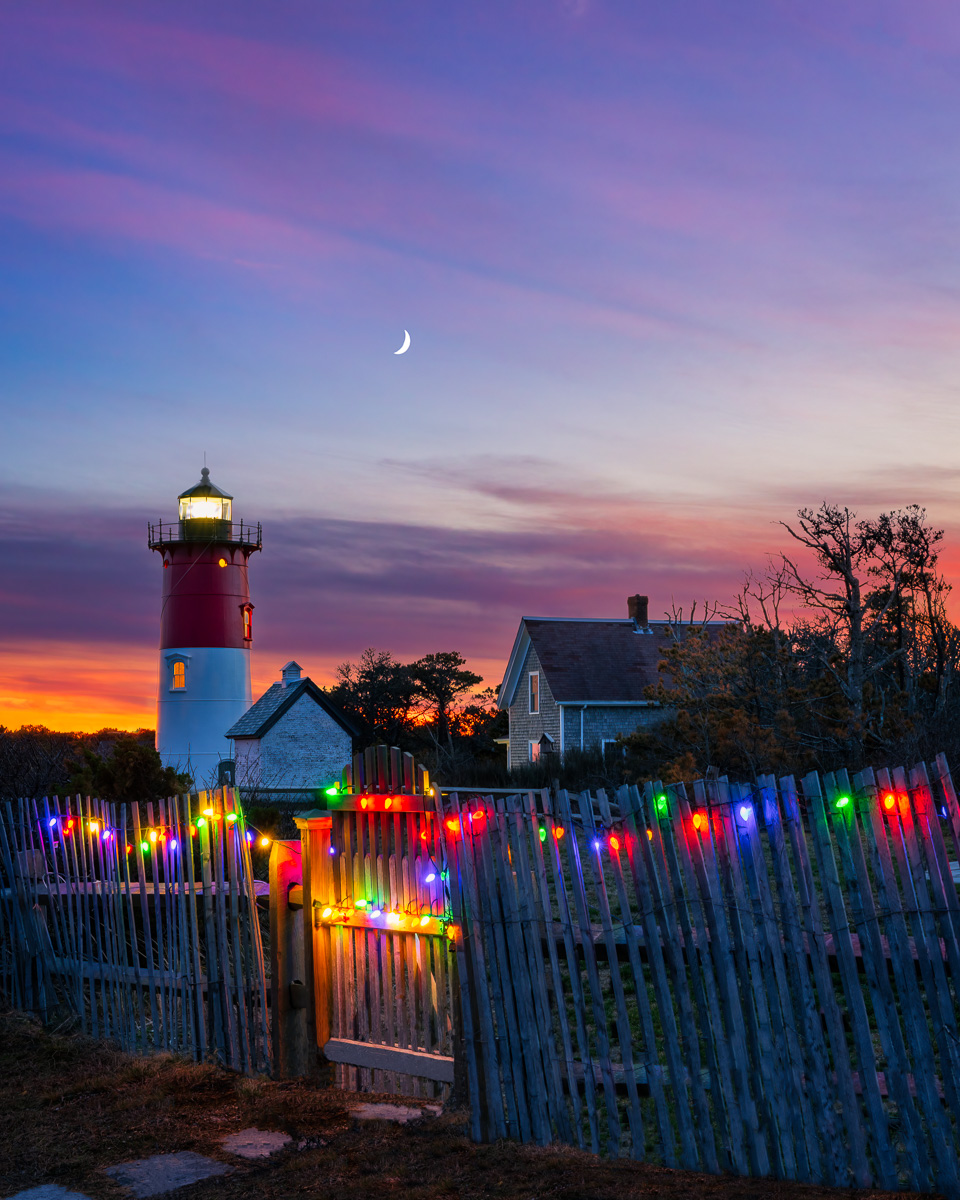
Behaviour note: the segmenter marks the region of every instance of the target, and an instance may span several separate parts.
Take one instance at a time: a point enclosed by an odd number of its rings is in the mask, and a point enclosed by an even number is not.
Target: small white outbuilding
[[[293,660],[281,667],[281,680],[270,687],[225,734],[233,743],[237,787],[262,793],[291,793],[324,787],[340,777],[343,767],[350,762],[357,731],[348,717],[308,677],[302,677],[302,668]]]

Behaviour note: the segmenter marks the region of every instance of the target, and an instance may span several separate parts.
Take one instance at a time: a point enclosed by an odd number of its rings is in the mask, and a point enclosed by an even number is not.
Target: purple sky
[[[951,563],[957,534],[960,8],[944,3],[549,1],[460,5],[287,2],[29,3],[0,9],[0,723],[152,723],[160,564],[145,549],[145,521],[173,515],[176,493],[197,480],[205,450],[214,480],[237,496],[235,515],[264,521],[265,549],[253,569],[259,687],[292,655],[317,679],[370,644],[407,656],[457,647],[495,684],[521,615],[621,615],[628,592],[648,591],[654,615],[698,597],[728,598],[744,570],[784,544],[776,522],[826,498],[872,511],[918,501],[948,530]],[[394,357],[407,328],[413,347]]]

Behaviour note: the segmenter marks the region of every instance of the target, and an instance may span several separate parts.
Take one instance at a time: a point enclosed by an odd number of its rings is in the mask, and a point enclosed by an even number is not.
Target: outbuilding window
[[[531,672],[529,675],[529,714],[535,714],[539,713],[539,672]]]
[[[539,761],[541,750],[541,746],[539,741],[529,741],[528,746],[528,761],[532,763]]]
[[[186,686],[185,671],[185,664],[182,660],[173,662],[172,677],[172,686],[173,690],[184,690]]]

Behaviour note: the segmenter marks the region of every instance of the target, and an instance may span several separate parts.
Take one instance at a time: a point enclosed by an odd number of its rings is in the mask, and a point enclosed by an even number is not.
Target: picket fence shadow
[[[479,1141],[507,1137],[544,1144],[559,1140],[612,1156],[624,1155],[685,1169],[960,1195],[958,1180],[960,912],[954,875],[960,852],[960,808],[943,756],[931,768],[805,777],[801,782],[764,776],[756,788],[720,781],[619,790],[616,797],[541,793],[502,798],[451,795],[446,802],[453,915],[460,928],[460,982],[473,1137]]]
[[[232,789],[145,803],[117,804],[82,797],[6,803],[0,811],[0,990],[14,1006],[38,1013],[47,1022],[78,1027],[90,1036],[110,1038],[129,1052],[172,1051],[247,1072],[269,1070],[270,1048],[263,950],[257,913],[257,891],[267,889],[253,878],[248,831]]]

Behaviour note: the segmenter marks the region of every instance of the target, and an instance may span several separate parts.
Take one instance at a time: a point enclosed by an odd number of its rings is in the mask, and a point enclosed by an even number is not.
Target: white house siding
[[[259,740],[259,785],[266,788],[309,788],[338,779],[344,766],[352,759],[352,737],[308,695],[303,695]],[[243,739],[237,739],[238,752]]]
[[[509,708],[509,767],[514,768],[529,761],[529,741],[538,741],[545,732],[552,738],[556,752],[560,751],[560,710],[555,701],[545,674],[542,669],[534,647],[530,645],[520,677],[514,702]],[[532,671],[540,673],[539,714],[529,714],[529,675]]]
[[[235,776],[238,786],[250,788],[260,786],[260,743],[258,739],[237,739],[234,744],[235,760]]]

